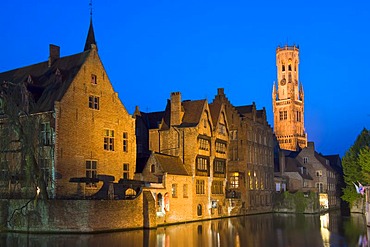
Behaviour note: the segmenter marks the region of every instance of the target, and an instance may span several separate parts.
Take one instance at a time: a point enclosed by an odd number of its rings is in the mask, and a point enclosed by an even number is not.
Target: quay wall
[[[0,200],[0,222],[2,230],[10,231],[31,232],[77,232],[81,233],[86,232],[99,232],[128,229],[149,228],[156,227],[155,200],[149,191],[145,191],[136,198],[132,200],[44,200],[4,199]]]

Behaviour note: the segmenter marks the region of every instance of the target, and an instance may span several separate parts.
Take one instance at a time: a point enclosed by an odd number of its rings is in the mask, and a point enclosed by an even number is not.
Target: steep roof
[[[195,100],[191,101],[184,101],[182,102],[182,106],[184,110],[184,115],[180,127],[192,127],[198,125],[200,121],[203,111],[204,105],[206,102],[206,100]]]
[[[92,18],[90,18],[90,24],[87,37],[86,40],[84,48],[84,51],[90,50],[92,44],[96,45],[96,50],[97,48],[97,44],[95,38],[94,30],[93,27]]]
[[[211,111],[212,122],[214,126],[216,126],[218,122],[219,116],[221,112],[221,110],[222,104],[218,102],[214,102],[210,104],[209,103],[210,113]]]
[[[90,51],[86,51],[84,52],[64,57],[55,59],[49,68],[48,61],[0,73],[0,82],[10,82],[20,85],[26,83],[28,91],[31,93],[36,103],[33,109],[30,109],[31,113],[49,111],[53,110],[54,102],[56,101],[60,101],[88,56]]]
[[[142,118],[145,122],[148,129],[155,129],[159,128],[159,125],[161,122],[165,112],[164,111],[160,111],[158,112],[149,112],[151,113],[140,112]]]
[[[253,109],[253,105],[247,105],[243,106],[236,106],[235,108],[239,113],[239,114],[243,115],[245,114],[252,113]]]
[[[160,165],[163,170],[163,172],[167,172],[168,174],[177,175],[182,175],[187,176],[189,175],[185,168],[184,164],[182,163],[180,158],[179,157],[162,154],[158,153],[153,153],[154,156]]]

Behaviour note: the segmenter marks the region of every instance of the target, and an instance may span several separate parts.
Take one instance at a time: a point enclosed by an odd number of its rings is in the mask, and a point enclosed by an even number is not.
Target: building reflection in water
[[[79,235],[75,234],[38,234],[0,233],[0,246],[93,246],[113,246],[174,247],[213,246],[255,246],[275,246],[279,247],[292,246],[357,246],[361,242],[367,241],[367,229],[363,215],[343,219],[339,214],[332,213],[323,215],[266,214],[231,218],[175,225],[149,230],[142,230],[108,233]]]

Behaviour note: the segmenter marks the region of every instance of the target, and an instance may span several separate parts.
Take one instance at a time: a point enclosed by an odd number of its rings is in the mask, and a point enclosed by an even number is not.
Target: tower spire
[[[92,0],[90,0],[89,7],[90,5],[90,24],[87,37],[86,40],[84,48],[84,51],[90,50],[91,49],[91,45],[94,44],[96,47],[97,49],[97,44],[95,38],[93,26],[92,19]]]

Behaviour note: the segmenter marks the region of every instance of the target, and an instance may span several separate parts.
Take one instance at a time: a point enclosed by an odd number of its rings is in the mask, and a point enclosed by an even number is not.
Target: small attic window
[[[151,173],[155,173],[155,164],[152,164],[151,167]]]
[[[91,84],[96,85],[97,83],[97,76],[95,74],[91,74]]]
[[[33,84],[33,80],[30,74],[27,79],[27,83],[29,84]]]

